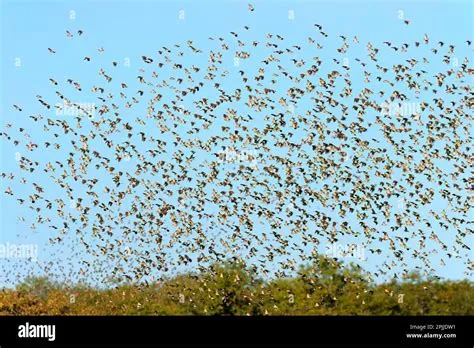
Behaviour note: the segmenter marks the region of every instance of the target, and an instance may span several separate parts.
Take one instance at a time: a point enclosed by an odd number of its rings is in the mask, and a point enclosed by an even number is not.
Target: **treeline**
[[[263,281],[243,264],[237,263],[216,264],[204,273],[182,275],[147,286],[124,284],[105,289],[81,285],[70,286],[50,281],[46,278],[28,278],[14,289],[3,289],[0,293],[0,315],[474,315],[474,287],[471,281],[445,281],[433,279],[425,279],[414,273],[398,281],[382,284],[374,284],[369,282],[361,269],[353,265],[346,266],[331,259],[321,257],[314,264],[302,266],[297,274],[291,278]]]

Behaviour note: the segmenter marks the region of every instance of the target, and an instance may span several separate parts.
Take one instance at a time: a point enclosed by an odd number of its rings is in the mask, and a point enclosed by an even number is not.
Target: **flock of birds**
[[[17,172],[2,173],[6,198],[26,208],[22,221],[29,221],[34,231],[42,226],[52,245],[71,242],[75,253],[84,250],[87,255],[75,261],[77,276],[89,277],[99,268],[114,278],[147,284],[170,272],[190,267],[203,271],[216,261],[243,260],[257,274],[283,277],[294,272],[301,263],[310,262],[329,243],[356,243],[363,246],[369,256],[384,255],[374,276],[390,275],[392,268],[408,274],[412,262],[419,262],[418,268],[427,274],[436,274],[433,252],[443,265],[456,258],[464,261],[469,276],[474,269],[471,246],[472,236],[472,108],[474,100],[470,84],[473,72],[468,58],[458,58],[455,44],[434,41],[426,34],[415,42],[361,43],[357,37],[331,37],[320,24],[314,24],[314,34],[298,44],[289,43],[279,34],[267,34],[261,41],[243,40],[250,27],[218,37],[211,37],[205,49],[191,41],[158,49],[154,54],[142,55],[136,80],[121,80],[115,70],[124,68],[112,59],[109,66],[95,67],[96,54],[80,58],[78,64],[90,64],[90,71],[100,69],[93,86],[72,78],[63,81],[50,77],[57,99],[37,98],[41,111],[29,117],[28,128],[5,123],[1,138],[20,153]],[[82,30],[66,31],[67,39],[76,40],[88,33]],[[349,64],[344,58],[355,49],[363,53]],[[78,111],[70,117],[61,112],[66,104]],[[92,100],[95,106],[88,108],[75,100]],[[18,119],[25,113],[20,103],[15,105]],[[338,42],[339,48],[328,53],[329,42]],[[471,41],[464,41],[462,49],[471,51]],[[52,60],[58,50],[47,48]],[[101,46],[96,53],[105,56],[106,50]],[[231,160],[222,153],[235,153]],[[385,63],[387,55],[395,64]],[[256,10],[249,4],[250,16]]]

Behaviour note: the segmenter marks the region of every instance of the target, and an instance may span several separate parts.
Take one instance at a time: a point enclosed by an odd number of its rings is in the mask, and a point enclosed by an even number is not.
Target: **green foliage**
[[[424,279],[416,272],[400,280],[378,285],[371,283],[358,266],[352,265],[345,266],[337,261],[321,256],[313,264],[301,266],[295,277],[263,281],[242,263],[226,263],[213,265],[208,271],[198,274],[183,274],[146,287],[128,284],[118,284],[112,289],[100,289],[79,285],[73,287],[53,282],[46,278],[28,278],[14,290],[4,289],[0,294],[0,315],[221,315],[225,316],[234,315],[474,315],[474,287],[471,281],[442,281],[434,279]]]
[[[21,293],[29,293],[39,297],[43,299],[46,299],[51,291],[57,289],[62,286],[56,282],[52,281],[46,277],[32,277],[30,276],[25,278],[23,282],[16,287],[17,291]]]

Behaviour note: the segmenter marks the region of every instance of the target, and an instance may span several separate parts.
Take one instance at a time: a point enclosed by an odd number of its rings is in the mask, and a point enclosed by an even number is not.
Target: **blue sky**
[[[465,40],[472,40],[473,26],[473,6],[471,1],[402,1],[326,1],[254,1],[254,13],[248,13],[247,2],[239,1],[20,1],[2,0],[0,14],[1,61],[0,114],[2,124],[13,123],[15,128],[24,127],[32,138],[39,142],[47,140],[43,130],[33,125],[28,116],[41,113],[46,119],[48,114],[36,100],[37,94],[53,104],[58,101],[55,91],[61,90],[78,103],[99,103],[95,94],[89,92],[92,87],[107,84],[98,72],[101,67],[114,78],[114,83],[107,86],[109,92],[117,95],[120,90],[117,82],[124,81],[130,86],[127,92],[133,93],[141,87],[137,79],[140,67],[150,69],[141,59],[142,54],[157,59],[157,51],[164,46],[171,48],[176,42],[185,48],[188,40],[205,52],[218,49],[218,42],[210,41],[208,37],[222,37],[233,43],[223,59],[223,67],[229,71],[229,77],[219,82],[231,88],[240,83],[237,71],[256,72],[258,62],[266,58],[269,51],[258,48],[250,61],[240,60],[240,66],[234,67],[233,52],[238,48],[229,33],[234,30],[247,45],[254,40],[265,42],[267,33],[279,34],[285,38],[286,45],[300,45],[308,48],[297,52],[298,58],[310,62],[317,55],[323,62],[322,73],[342,67],[331,63],[333,58],[346,59],[351,68],[358,72],[356,58],[366,58],[366,46],[369,41],[380,50],[380,65],[389,66],[401,60],[404,54],[396,54],[381,43],[388,40],[398,47],[404,42],[422,41],[426,32],[433,43],[440,41],[456,44],[456,57],[461,63],[466,56],[472,61],[472,49],[467,48]],[[44,265],[52,262],[54,273],[61,268],[76,270],[81,259],[93,260],[92,256],[74,255],[80,253],[76,237],[72,233],[67,235],[63,246],[51,246],[48,239],[57,236],[47,225],[39,225],[34,233],[29,227],[36,217],[26,207],[15,204],[13,199],[3,195],[1,201],[1,224],[0,243],[33,243],[39,245],[39,264]],[[438,276],[456,279],[465,278],[466,257],[446,259],[447,267],[439,266],[440,252],[429,257]],[[22,176],[15,159],[16,152],[25,153],[24,149],[2,140],[1,171]],[[24,275],[28,269],[37,274],[43,274],[45,269],[24,260],[0,260],[0,268]],[[360,263],[362,267],[374,271],[384,262],[392,263],[387,244],[379,243],[369,248],[381,248],[383,252],[379,256],[370,254],[367,247],[365,253],[369,260]],[[38,151],[27,155],[42,163],[55,158],[65,158],[68,141],[65,137],[57,140],[65,149],[57,153]],[[208,55],[197,56],[188,53],[175,59],[184,65],[206,66]],[[146,100],[136,105],[132,111],[122,108],[120,114],[131,122],[140,114],[146,114]],[[67,197],[44,176],[34,178],[46,188],[50,197]],[[351,44],[355,34],[360,44],[352,44],[345,55],[337,54],[336,49],[343,43],[338,35],[345,35]],[[8,183],[2,181],[2,192],[9,186],[15,187],[15,194],[31,193],[31,186]],[[448,207],[442,199],[436,199],[432,206],[421,208],[420,214],[426,214],[430,208],[439,212]],[[377,86],[364,86],[359,74],[353,72],[353,90],[369,87],[377,90]],[[438,57],[427,67],[434,73],[447,70]],[[454,241],[455,235],[435,227],[435,231],[449,245]],[[430,56],[429,48],[422,46],[417,54],[405,53],[406,59]],[[415,259],[407,257],[405,261],[410,269],[427,268]],[[80,82],[84,90],[79,93],[65,82],[69,78]],[[324,45],[323,51],[308,47],[308,36]],[[314,23],[321,24],[329,39],[322,38],[313,27]],[[361,243],[363,239],[342,237],[340,244]],[[296,108],[295,113],[302,112],[309,106],[303,101]],[[13,104],[21,105],[24,112],[18,113],[12,109]],[[172,76],[174,70],[160,72],[160,77]],[[427,240],[427,249],[436,249],[436,243]],[[60,83],[60,87],[55,87],[48,81],[52,77]],[[411,22],[407,27],[400,18],[400,13]],[[93,244],[94,238],[85,233],[84,239]],[[378,137],[376,131],[368,131],[367,137]],[[169,257],[174,258],[179,249],[171,249]],[[452,170],[447,163],[437,163],[442,168]],[[48,54],[48,46],[57,50],[55,55]],[[463,240],[472,247],[472,235]],[[262,127],[256,114],[254,127]],[[66,29],[74,34],[73,38],[66,38]],[[125,170],[136,162],[121,164]],[[242,105],[237,105],[238,111],[247,114]],[[294,131],[295,139],[304,134],[300,131]],[[290,87],[290,82],[281,81],[282,87]],[[84,62],[85,55],[93,58],[90,63]],[[118,61],[118,68],[112,68],[111,61]],[[391,269],[400,271],[402,265],[395,265]],[[77,37],[78,29],[84,30],[84,35]],[[410,240],[412,248],[417,249],[415,240]],[[18,220],[19,215],[25,217],[24,223]],[[104,54],[97,52],[100,47],[104,48]],[[287,62],[289,71],[295,68]],[[321,187],[322,183],[314,183],[314,187]],[[221,233],[211,229],[212,235]],[[251,30],[244,30],[244,25],[248,25]],[[127,61],[131,62],[129,67],[123,64]],[[426,187],[433,186],[425,180]],[[0,279],[0,284],[10,282]],[[71,10],[76,16],[71,19]]]

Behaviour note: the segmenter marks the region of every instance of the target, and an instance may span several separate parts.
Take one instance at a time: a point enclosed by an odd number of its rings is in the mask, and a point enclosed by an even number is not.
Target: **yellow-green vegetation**
[[[81,285],[70,286],[53,282],[45,278],[28,278],[14,289],[3,289],[0,293],[0,315],[474,315],[474,287],[471,281],[444,281],[433,279],[423,279],[417,274],[411,274],[400,281],[381,284],[371,284],[360,269],[354,265],[346,266],[333,260],[322,257],[312,265],[302,266],[297,274],[290,278],[263,281],[241,263],[216,264],[207,271],[199,274],[185,274],[147,286],[121,284],[108,289],[102,289]]]

